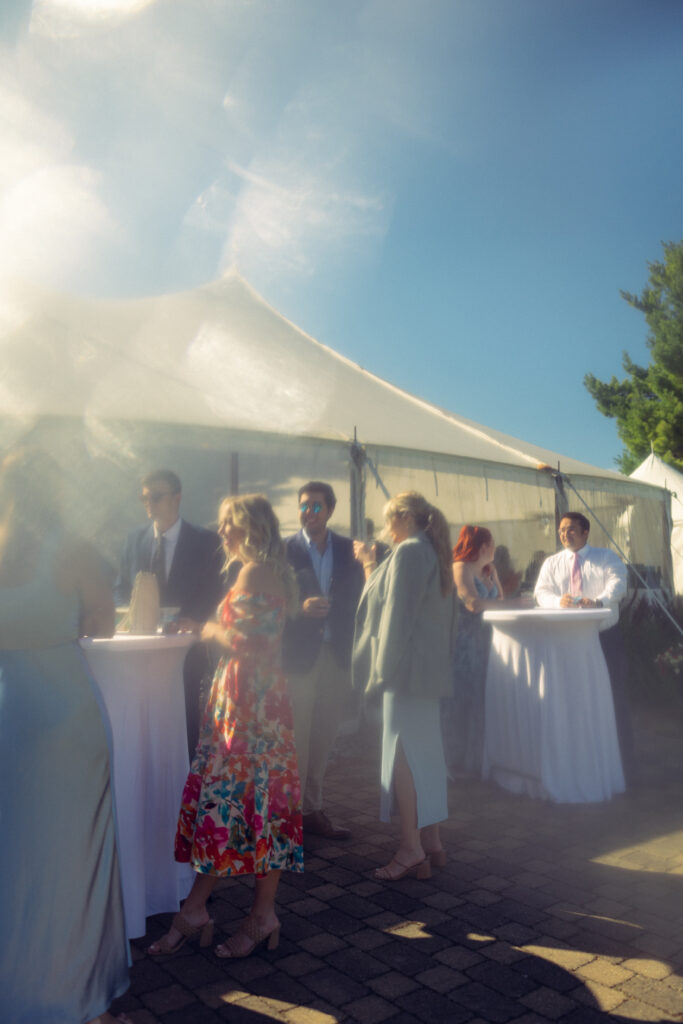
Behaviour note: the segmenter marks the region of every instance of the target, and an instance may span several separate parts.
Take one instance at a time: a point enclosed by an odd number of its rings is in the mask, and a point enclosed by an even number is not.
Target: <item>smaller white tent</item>
[[[630,476],[639,481],[665,488],[671,492],[671,546],[673,569],[674,592],[678,595],[683,595],[683,473],[663,461],[659,456],[652,452]]]

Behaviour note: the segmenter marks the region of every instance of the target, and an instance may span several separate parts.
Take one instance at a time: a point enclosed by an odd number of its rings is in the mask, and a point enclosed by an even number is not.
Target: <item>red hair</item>
[[[491,531],[484,527],[469,525],[465,525],[461,529],[458,539],[453,549],[453,562],[472,562],[477,560],[482,547],[493,542]]]

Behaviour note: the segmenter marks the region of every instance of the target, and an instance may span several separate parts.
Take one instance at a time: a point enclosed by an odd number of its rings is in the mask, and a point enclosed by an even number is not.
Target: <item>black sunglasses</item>
[[[167,491],[168,492],[155,492],[147,494],[141,494],[139,499],[142,504],[155,504],[161,501],[165,497],[170,495],[172,493]]]

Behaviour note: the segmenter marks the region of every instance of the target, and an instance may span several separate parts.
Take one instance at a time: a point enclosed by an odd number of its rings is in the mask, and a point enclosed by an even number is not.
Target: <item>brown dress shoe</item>
[[[320,810],[303,816],[303,830],[305,835],[307,833],[321,836],[325,838],[339,840],[347,840],[351,838],[351,831],[347,828],[335,826],[326,815],[324,811]]]

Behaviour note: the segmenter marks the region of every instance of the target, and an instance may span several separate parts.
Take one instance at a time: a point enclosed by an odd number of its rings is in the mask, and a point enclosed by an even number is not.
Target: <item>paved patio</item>
[[[284,875],[278,898],[283,933],[277,952],[260,951],[245,960],[223,961],[188,944],[176,958],[158,964],[144,955],[144,947],[164,932],[171,915],[150,919],[147,939],[135,943],[131,991],[116,1005],[138,1024],[254,1024],[263,1020],[294,1024],[445,1022],[492,1022],[586,1024],[593,1021],[683,1021],[683,720],[679,712],[638,717],[637,728],[642,769],[639,784],[627,795],[602,805],[556,806],[511,796],[487,784],[464,782],[450,787],[451,818],[443,831],[449,854],[448,866],[427,881],[407,880],[391,885],[372,880],[371,869],[388,860],[394,845],[394,829],[378,823],[378,737],[374,728],[340,741],[328,776],[331,815],[355,829],[352,843],[331,843],[311,837],[303,876]],[[227,881],[217,890],[211,912],[221,929],[233,931],[250,900],[249,883]]]

